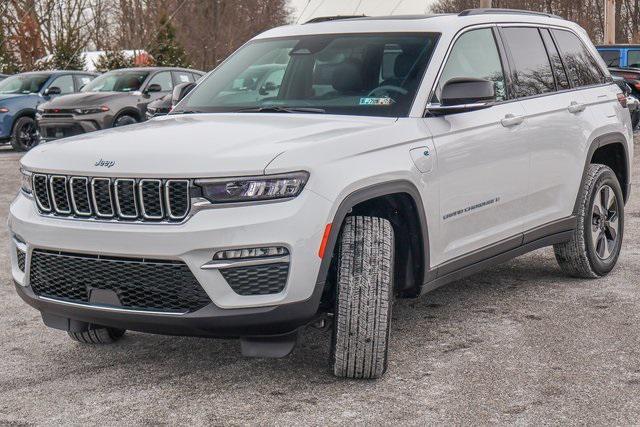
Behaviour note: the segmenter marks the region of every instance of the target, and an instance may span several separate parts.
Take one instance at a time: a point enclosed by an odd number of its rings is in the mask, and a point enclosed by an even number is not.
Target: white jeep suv
[[[12,275],[21,298],[41,312],[45,325],[67,331],[73,339],[89,344],[117,341],[127,329],[162,334],[240,338],[243,355],[279,357],[290,353],[303,326],[333,322],[331,368],[338,377],[377,378],[386,370],[392,303],[395,297],[414,297],[488,266],[551,244],[561,268],[573,277],[596,278],[607,274],[617,262],[623,236],[624,206],[631,189],[632,128],[625,100],[584,31],[575,24],[547,14],[479,9],[451,15],[332,19],[273,29],[255,37],[212,72],[166,116],[141,124],[68,138],[37,147],[22,158],[22,188],[10,209]]]

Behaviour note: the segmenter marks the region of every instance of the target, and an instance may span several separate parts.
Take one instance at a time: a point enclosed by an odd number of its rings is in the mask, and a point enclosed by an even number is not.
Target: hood
[[[45,108],[73,108],[93,106],[97,106],[110,101],[116,98],[127,97],[132,96],[131,93],[115,92],[87,92],[85,93],[78,93],[60,96],[54,98],[42,106]]]
[[[35,97],[40,96],[36,93],[32,93],[30,94],[0,94],[0,102],[6,101],[10,101],[14,99],[23,99],[27,97]]]
[[[392,125],[397,119],[364,117],[297,114],[263,114],[242,113],[238,114],[212,114],[173,116],[166,116],[143,123],[86,134],[42,144],[33,149],[22,158],[22,166],[28,169],[42,172],[96,176],[147,177],[169,178],[176,177],[211,177],[262,174],[269,163],[278,155],[302,144],[314,144],[379,127]]]

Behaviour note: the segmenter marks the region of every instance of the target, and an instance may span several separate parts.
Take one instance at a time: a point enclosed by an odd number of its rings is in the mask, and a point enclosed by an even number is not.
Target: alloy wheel
[[[594,251],[599,258],[603,260],[608,259],[612,254],[618,242],[619,236],[619,208],[617,199],[614,190],[608,185],[603,185],[597,192],[594,198],[592,210],[592,220],[591,227],[592,243]]]
[[[31,122],[26,123],[20,128],[17,136],[20,144],[27,149],[37,145],[38,139],[37,131],[35,123]]]

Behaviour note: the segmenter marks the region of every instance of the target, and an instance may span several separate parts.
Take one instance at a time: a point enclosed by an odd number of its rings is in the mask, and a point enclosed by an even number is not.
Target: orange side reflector
[[[329,236],[331,231],[332,224],[330,223],[326,225],[321,243],[318,253],[319,257],[322,259],[324,256],[324,254]]]

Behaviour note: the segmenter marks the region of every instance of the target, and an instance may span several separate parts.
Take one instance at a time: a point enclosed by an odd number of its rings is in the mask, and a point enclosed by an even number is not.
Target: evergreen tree
[[[9,74],[13,74],[21,72],[16,56],[9,50],[9,41],[7,36],[0,20],[0,73]]]
[[[78,43],[60,40],[56,44],[51,60],[52,66],[54,69],[65,70],[85,70],[85,60],[82,54],[82,49],[80,49]]]
[[[164,14],[160,20],[158,32],[149,53],[153,58],[156,65],[164,66],[191,67],[184,49],[177,40],[174,27]]]
[[[125,56],[121,50],[108,50],[99,56],[94,65],[95,65],[96,71],[103,73],[111,70],[124,68],[128,68],[133,66],[133,61]]]

